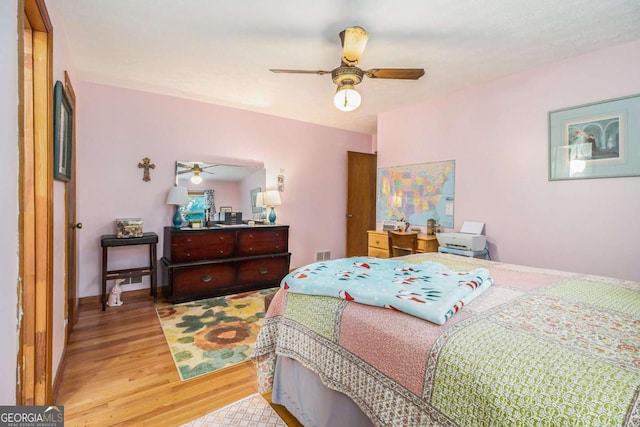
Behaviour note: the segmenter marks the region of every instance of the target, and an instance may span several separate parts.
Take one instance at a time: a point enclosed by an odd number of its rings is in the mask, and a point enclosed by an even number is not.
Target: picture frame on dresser
[[[586,104],[555,110],[548,113],[549,129],[549,160],[548,177],[549,181],[582,179],[636,176],[640,175],[640,94]]]

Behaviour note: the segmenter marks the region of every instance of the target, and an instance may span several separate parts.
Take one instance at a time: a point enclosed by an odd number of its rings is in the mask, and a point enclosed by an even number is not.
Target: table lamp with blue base
[[[281,203],[280,195],[278,190],[267,190],[263,196],[263,202],[265,206],[269,206],[271,209],[268,217],[270,224],[274,225],[276,220],[276,215],[274,207],[280,205]]]
[[[173,217],[173,227],[177,229],[181,228],[183,222],[183,218],[179,207],[189,204],[189,200],[188,191],[186,187],[175,186],[171,188],[171,189],[167,197],[166,203],[170,205],[175,205],[175,211]]]

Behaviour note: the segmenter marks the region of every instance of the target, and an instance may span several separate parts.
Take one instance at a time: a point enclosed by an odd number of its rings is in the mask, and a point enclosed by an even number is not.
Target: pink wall
[[[552,110],[640,93],[640,42],[634,42],[553,64],[471,88],[400,111],[385,113],[379,116],[377,142],[379,167],[447,160],[456,160],[455,205],[455,230],[466,220],[484,221],[493,258],[506,262],[640,280],[640,177],[613,178],[549,182],[547,178],[548,129],[547,113]]]
[[[285,190],[281,195],[283,205],[277,208],[278,223],[290,225],[291,266],[295,267],[314,261],[317,250],[331,250],[334,257],[345,256],[346,151],[372,152],[372,135],[349,132],[301,122],[176,98],[95,84],[76,82],[78,138],[78,220],[85,224],[79,235],[79,297],[100,295],[101,253],[99,235],[114,233],[114,219],[124,217],[140,217],[144,219],[144,231],[156,231],[161,236],[163,227],[171,224],[173,209],[165,204],[166,194],[174,182],[174,161],[179,160],[198,160],[209,162],[219,159],[241,159],[265,163],[267,188],[276,188],[277,175],[282,172],[285,177]],[[146,247],[110,249],[109,269],[136,267],[146,260]],[[144,157],[149,157],[156,166],[151,172],[151,182],[142,182],[142,170],[136,166]],[[161,243],[158,256],[162,254]]]

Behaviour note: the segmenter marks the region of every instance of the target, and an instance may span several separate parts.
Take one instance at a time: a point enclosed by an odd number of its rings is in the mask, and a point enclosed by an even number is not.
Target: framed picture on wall
[[[549,180],[564,180],[594,178],[633,176],[640,175],[640,94],[626,97],[572,107],[549,112]]]
[[[71,177],[71,157],[73,121],[73,112],[69,101],[65,93],[64,87],[62,81],[57,81],[54,87],[54,179],[64,181],[69,181]]]
[[[221,213],[226,212],[233,212],[232,207],[228,206],[222,206],[221,205],[220,210]]]

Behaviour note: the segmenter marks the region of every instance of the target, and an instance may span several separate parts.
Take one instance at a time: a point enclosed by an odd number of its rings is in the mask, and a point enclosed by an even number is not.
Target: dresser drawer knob
[[[254,237],[253,234],[249,234],[249,238],[253,238]]]
[[[208,274],[204,274],[206,275],[201,276],[200,280],[204,283],[207,283],[211,281],[212,280],[212,276]]]
[[[252,252],[254,250],[252,249],[254,248],[250,247],[248,248],[249,252]]]
[[[268,268],[264,267],[262,267],[258,268],[258,270],[259,274],[263,275],[267,273],[268,273]]]
[[[224,250],[220,250],[219,252],[220,254],[224,254]]]

